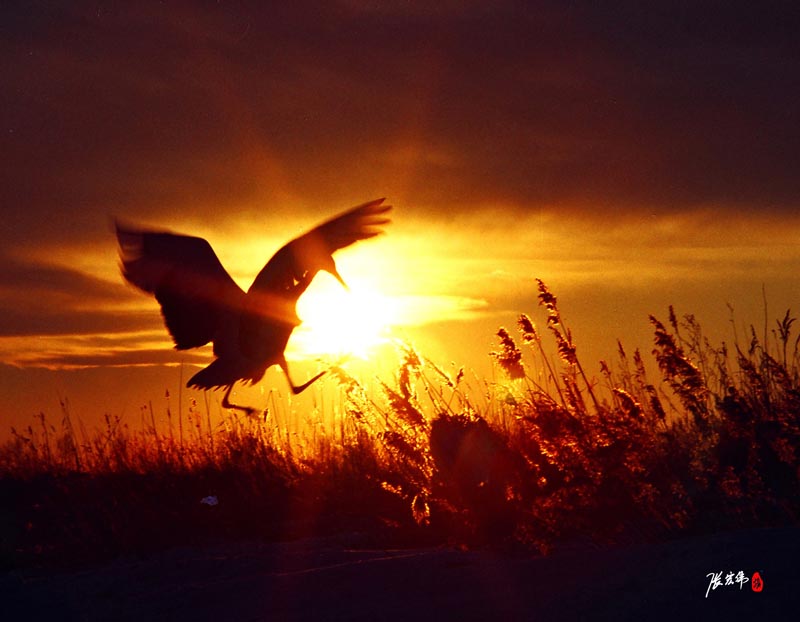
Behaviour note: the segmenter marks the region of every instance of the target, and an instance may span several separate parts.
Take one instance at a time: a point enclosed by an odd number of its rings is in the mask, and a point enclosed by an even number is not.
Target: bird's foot
[[[257,409],[253,407],[241,407],[241,409],[247,417],[251,418],[255,418],[256,417],[258,413],[258,409]]]
[[[262,410],[252,407],[245,407],[245,414],[248,418],[255,419],[262,419],[265,423],[269,415],[269,408],[265,408]]]
[[[268,413],[268,409],[264,409],[263,411],[259,411],[259,409],[253,407],[234,404],[230,402],[230,396],[232,389],[232,385],[228,387],[228,388],[223,397],[221,404],[223,408],[230,410],[243,412],[248,418],[257,418],[259,414],[263,414],[265,420]]]

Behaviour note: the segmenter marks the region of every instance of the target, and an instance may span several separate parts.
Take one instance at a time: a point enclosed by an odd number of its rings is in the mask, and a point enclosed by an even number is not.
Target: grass
[[[63,403],[58,427],[42,416],[0,448],[0,493],[5,500],[0,515],[0,553],[4,566],[84,561],[223,539],[260,538],[274,539],[356,531],[397,542],[526,547],[546,552],[560,543],[578,540],[605,543],[645,542],[740,527],[797,524],[800,513],[798,445],[800,440],[800,351],[790,312],[760,335],[752,328],[747,343],[710,345],[693,315],[678,318],[671,307],[666,323],[650,316],[655,341],[651,356],[619,346],[613,359],[600,362],[598,376],[591,375],[580,361],[574,337],[563,321],[556,297],[538,280],[538,300],[545,323],[541,330],[527,314],[519,317],[516,337],[501,327],[494,357],[501,381],[472,378],[462,370],[450,375],[407,345],[399,346],[400,361],[394,378],[380,381],[370,390],[340,367],[331,370],[340,397],[326,427],[295,438],[269,418],[239,418],[229,412],[214,426],[209,413],[192,401],[185,412],[172,413],[167,400],[166,425],[158,426],[152,404],[142,408],[139,430],[108,416],[102,429],[88,432]],[[218,496],[218,506],[199,503],[209,495]],[[272,398],[273,418],[282,411]]]

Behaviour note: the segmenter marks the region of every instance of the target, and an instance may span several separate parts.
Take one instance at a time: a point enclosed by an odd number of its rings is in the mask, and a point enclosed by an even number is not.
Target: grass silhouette
[[[499,349],[492,353],[500,380],[472,378],[462,369],[451,375],[407,345],[399,345],[400,361],[394,377],[371,391],[341,367],[330,372],[341,399],[331,425],[299,440],[261,418],[226,414],[218,424],[192,400],[186,412],[172,413],[167,402],[167,426],[158,426],[152,404],[142,409],[140,430],[109,416],[103,428],[89,433],[63,403],[59,427],[42,415],[0,448],[0,491],[4,499],[0,550],[3,566],[89,560],[223,539],[256,538],[273,539],[356,531],[392,541],[528,547],[545,552],[558,544],[577,540],[610,543],[644,542],[739,527],[797,525],[800,430],[800,352],[789,312],[761,337],[752,328],[746,344],[712,346],[693,315],[678,318],[671,307],[666,324],[651,316],[654,338],[652,361],[638,350],[629,355],[620,342],[613,361],[600,361],[598,377],[590,376],[581,364],[575,339],[563,321],[556,297],[538,280],[538,300],[545,316],[544,333],[527,314],[518,317],[519,346],[508,329],[498,330]],[[208,494],[219,497],[215,507],[199,503]],[[271,410],[277,416],[281,405],[271,396]]]

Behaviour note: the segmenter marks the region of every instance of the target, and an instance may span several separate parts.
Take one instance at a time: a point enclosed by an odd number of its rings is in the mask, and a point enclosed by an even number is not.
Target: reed
[[[64,401],[57,425],[41,413],[0,448],[0,488],[14,510],[2,542],[2,557],[15,563],[79,553],[101,556],[221,537],[277,537],[355,529],[465,544],[513,543],[547,550],[561,542],[587,538],[600,542],[648,541],[733,527],[797,523],[800,428],[800,340],[788,311],[763,338],[752,327],[747,343],[710,345],[693,315],[678,316],[670,306],[666,324],[653,316],[652,360],[638,350],[629,355],[620,341],[614,356],[599,363],[597,377],[586,373],[575,337],[565,325],[557,298],[538,280],[538,300],[546,331],[540,331],[530,315],[520,315],[517,325],[521,348],[510,331],[500,328],[498,349],[489,354],[499,370],[495,380],[480,379],[462,368],[450,374],[406,344],[398,344],[398,366],[393,378],[365,381],[333,367],[327,389],[336,395],[310,413],[294,413],[284,397],[269,394],[267,416],[250,418],[223,411],[217,421],[192,399],[145,406],[138,427],[108,414],[101,428],[89,432]],[[219,498],[213,509],[199,504],[209,494]]]

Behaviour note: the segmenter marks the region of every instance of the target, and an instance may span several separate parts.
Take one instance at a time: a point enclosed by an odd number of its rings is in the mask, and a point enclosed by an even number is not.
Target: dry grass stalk
[[[469,541],[520,540],[543,549],[560,540],[589,536],[599,541],[659,537],[686,530],[700,531],[725,527],[798,522],[800,507],[796,492],[800,482],[800,395],[797,342],[790,336],[794,321],[788,314],[778,323],[771,349],[752,330],[747,347],[711,348],[691,315],[681,323],[671,308],[668,328],[651,316],[655,339],[654,358],[662,383],[650,381],[643,356],[637,349],[630,358],[619,342],[616,363],[601,363],[602,384],[586,378],[571,334],[564,326],[555,295],[539,280],[539,301],[546,314],[548,331],[555,337],[553,361],[531,318],[521,314],[517,325],[527,349],[524,355],[506,329],[499,330],[500,350],[491,355],[514,383],[469,382],[462,367],[453,377],[406,345],[400,345],[398,370],[391,382],[377,381],[377,396],[340,367],[330,372],[341,398],[333,415],[306,413],[312,433],[290,431],[277,396],[270,394],[268,418],[238,419],[225,412],[217,424],[190,399],[184,413],[166,403],[166,431],[152,403],[141,411],[142,424],[135,430],[119,417],[106,416],[103,427],[90,434],[63,402],[60,426],[51,425],[43,414],[0,448],[0,482],[60,481],[82,501],[72,505],[64,497],[49,537],[33,504],[20,508],[23,538],[18,548],[33,552],[45,539],[51,548],[93,541],[105,520],[109,542],[130,539],[139,528],[124,514],[130,512],[148,533],[164,532],[162,509],[175,507],[176,495],[189,494],[194,503],[212,487],[242,498],[240,509],[231,515],[230,530],[260,529],[249,520],[253,506],[275,509],[276,498],[289,507],[316,508],[323,499],[347,529],[354,512],[407,528],[440,530],[445,538]],[[46,486],[33,502],[47,505],[54,492]],[[339,427],[324,429],[311,416],[322,415]],[[192,424],[173,435],[173,416]],[[103,505],[103,498],[127,498],[122,506]],[[540,384],[525,369],[538,370]]]

